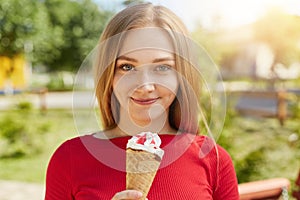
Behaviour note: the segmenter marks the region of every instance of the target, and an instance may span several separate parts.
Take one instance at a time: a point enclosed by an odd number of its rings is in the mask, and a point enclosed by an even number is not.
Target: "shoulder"
[[[198,136],[195,140],[201,148],[201,154],[206,161],[208,161],[214,182],[213,183],[215,193],[214,195],[219,199],[238,199],[237,184],[237,180],[235,171],[231,156],[223,147],[216,143],[214,139],[206,136]]]
[[[92,142],[96,139],[92,134],[89,134],[85,135],[79,136],[65,140],[60,146],[65,147],[63,146],[71,147],[81,145],[83,145],[83,143],[88,142]]]
[[[223,154],[227,154],[226,150],[224,148],[217,144],[218,143],[214,140],[215,139],[204,135],[196,135],[193,142],[196,144],[201,148],[201,153],[202,151],[203,156],[205,156],[211,153],[216,154],[218,153]]]
[[[219,163],[226,164],[230,164],[232,161],[230,154],[212,138],[207,136],[200,135],[195,137],[194,142],[197,146],[199,149],[199,157],[209,159],[210,161],[214,161],[213,160]]]
[[[60,199],[68,199],[71,194],[72,185],[74,184],[73,178],[74,176],[74,171],[76,174],[76,168],[80,162],[75,163],[73,157],[80,155],[76,152],[84,152],[82,145],[81,139],[86,136],[80,136],[82,137],[77,137],[66,140],[59,145],[54,152],[51,157],[47,167],[46,182],[46,195],[47,199],[59,198],[58,195],[60,196]]]
[[[83,138],[87,138],[90,136],[77,136],[79,137],[72,138],[67,140],[63,142],[55,149],[53,154],[50,157],[50,159],[48,165],[48,173],[52,174],[53,173],[59,171],[62,173],[64,172],[74,164],[74,162],[80,158],[86,158],[86,149],[83,144],[82,141]]]
[[[72,153],[84,150],[84,148],[83,141],[86,140],[90,139],[91,136],[87,135],[83,136],[80,136],[76,137],[66,140],[59,145],[54,152],[52,156],[52,160],[54,158],[60,158],[65,159]]]
[[[64,141],[58,146],[57,150],[63,150],[74,147],[75,146],[76,146],[80,145],[81,141],[81,138],[84,136],[79,136],[77,137],[71,138]]]

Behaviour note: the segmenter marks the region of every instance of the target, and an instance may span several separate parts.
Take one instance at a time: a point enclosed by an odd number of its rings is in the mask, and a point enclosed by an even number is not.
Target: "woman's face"
[[[133,31],[126,35],[125,39],[119,53],[116,61],[115,72],[113,83],[113,90],[116,97],[120,104],[120,120],[128,119],[137,125],[142,126],[148,125],[152,122],[166,120],[168,119],[169,107],[175,98],[179,85],[175,68],[175,58],[172,44],[166,33],[158,29],[148,29],[144,30]]]

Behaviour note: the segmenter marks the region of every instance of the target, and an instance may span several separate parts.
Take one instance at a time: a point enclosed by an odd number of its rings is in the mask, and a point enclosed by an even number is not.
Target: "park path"
[[[36,108],[40,108],[41,104],[45,104],[46,107],[50,109],[53,108],[63,108],[68,109],[72,108],[72,104],[73,94],[72,92],[50,92],[46,94],[44,95],[46,96],[41,96],[37,94],[20,94],[8,96],[0,95],[0,110],[4,110],[12,108],[17,104],[21,102],[30,102]]]
[[[91,108],[92,102],[94,95],[92,91],[78,91],[74,93],[71,90],[66,92],[49,92],[43,95],[29,93],[12,95],[0,95],[0,111],[9,109],[14,107],[18,104],[24,102],[29,102],[36,108],[40,108],[44,106],[48,109],[72,109],[73,107],[78,108]],[[75,98],[75,101],[72,100]]]
[[[0,180],[0,200],[40,200],[44,199],[44,186],[43,184],[29,183],[14,181],[10,181]]]

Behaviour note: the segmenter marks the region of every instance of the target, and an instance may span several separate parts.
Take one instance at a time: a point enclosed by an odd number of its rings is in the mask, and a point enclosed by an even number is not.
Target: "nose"
[[[155,89],[155,85],[154,78],[152,77],[150,72],[146,70],[142,72],[141,73],[138,79],[139,79],[138,84],[137,90],[139,91],[148,92],[153,92]]]
[[[153,92],[155,90],[155,86],[154,83],[147,83],[145,84],[144,84],[137,88],[137,90],[149,92]]]

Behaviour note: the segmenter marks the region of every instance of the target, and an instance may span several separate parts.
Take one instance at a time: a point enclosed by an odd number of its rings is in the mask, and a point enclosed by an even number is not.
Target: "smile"
[[[131,97],[131,100],[137,104],[142,105],[150,105],[156,102],[159,98],[160,97],[154,98],[140,99],[138,99]]]

